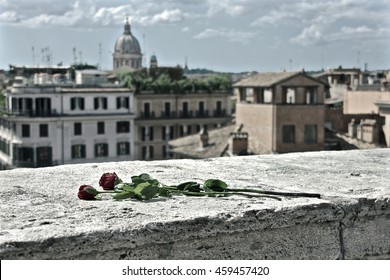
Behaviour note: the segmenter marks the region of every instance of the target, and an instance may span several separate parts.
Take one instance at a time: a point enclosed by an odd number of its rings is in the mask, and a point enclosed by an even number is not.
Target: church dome
[[[115,53],[128,54],[141,54],[141,51],[140,46],[138,41],[132,34],[130,29],[130,25],[128,21],[129,20],[126,20],[126,24],[124,26],[124,31],[122,35],[120,36],[116,42],[115,47]]]

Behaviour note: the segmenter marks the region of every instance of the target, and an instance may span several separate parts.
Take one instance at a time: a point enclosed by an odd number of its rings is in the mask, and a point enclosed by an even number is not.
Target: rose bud
[[[83,185],[79,187],[78,195],[79,199],[88,200],[96,200],[95,195],[98,194],[97,190],[91,186],[89,185]]]
[[[104,173],[101,177],[99,181],[99,185],[105,190],[114,190],[115,185],[121,182],[121,180],[120,180],[115,172],[111,173]]]

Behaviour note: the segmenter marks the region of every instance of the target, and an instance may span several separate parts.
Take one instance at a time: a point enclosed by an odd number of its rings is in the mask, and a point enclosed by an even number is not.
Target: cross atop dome
[[[128,16],[126,16],[126,22],[124,26],[124,33],[122,34],[129,35],[131,34],[131,28],[128,20]]]

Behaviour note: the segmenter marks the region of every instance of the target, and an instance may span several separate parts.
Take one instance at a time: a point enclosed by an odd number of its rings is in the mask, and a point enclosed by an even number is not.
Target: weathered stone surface
[[[0,171],[1,226],[0,233],[0,259],[336,259],[390,259],[390,149],[352,151],[303,153],[197,160],[178,160],[147,162],[140,161],[58,166],[49,168]],[[122,179],[130,181],[132,175],[147,173],[167,184],[193,180],[201,182],[209,178],[216,178],[226,181],[231,187],[258,186],[268,190],[321,193],[322,198],[285,198],[281,201],[238,197],[213,198],[176,196],[171,199],[157,199],[148,202],[104,200],[100,201],[82,201],[77,198],[78,187],[82,184],[90,184],[97,187],[101,173],[115,171]]]

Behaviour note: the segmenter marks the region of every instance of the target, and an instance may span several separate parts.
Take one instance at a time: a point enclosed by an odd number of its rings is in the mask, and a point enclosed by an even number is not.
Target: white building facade
[[[29,84],[21,79],[15,79],[15,83],[5,91],[7,115],[0,117],[0,160],[2,169],[20,167],[39,167],[63,164],[130,160],[134,160],[134,111],[134,94],[128,89],[113,85],[95,85],[57,84]]]

